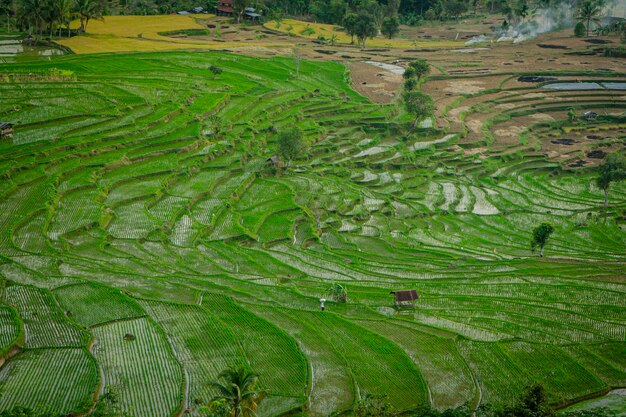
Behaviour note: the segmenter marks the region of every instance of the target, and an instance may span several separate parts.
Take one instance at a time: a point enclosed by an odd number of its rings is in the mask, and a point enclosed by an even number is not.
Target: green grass
[[[422,329],[409,327],[406,323],[396,323],[389,321],[359,321],[361,325],[387,337],[395,343],[409,355],[420,370],[427,385],[434,406],[442,409],[458,407],[471,398],[475,390],[471,374],[463,358],[458,352],[453,339],[435,335],[429,334],[427,328]]]
[[[189,380],[189,396],[188,400],[189,404],[207,403],[215,393],[207,383],[215,380],[222,371],[230,366],[235,366],[245,361],[245,356],[232,331],[198,306],[183,305],[152,302],[143,302],[148,312],[166,332],[169,336],[176,356],[188,372]]]
[[[70,318],[85,327],[89,327],[112,321],[141,316],[146,313],[137,305],[135,301],[126,296],[120,291],[108,287],[90,283],[84,284],[77,284],[60,287],[54,290],[54,294],[62,307],[67,311],[71,311]]]
[[[23,343],[24,335],[23,324],[14,308],[7,307],[2,307],[0,310],[0,353],[5,354],[14,346]]]
[[[95,392],[98,382],[98,374],[97,365],[92,356],[85,349],[77,348],[64,348],[62,349],[39,349],[26,352],[9,361],[2,369],[0,387],[2,394],[0,398],[0,410],[10,409],[17,405],[42,411],[48,410],[54,413],[65,414],[78,409],[91,402],[91,395]]]
[[[88,343],[90,336],[85,332],[74,326],[58,307],[53,297],[49,292],[29,286],[13,285],[6,288],[5,298],[8,303],[16,308],[25,328],[25,338],[24,347],[29,348],[75,347],[82,347]]]
[[[117,387],[120,398],[120,405],[123,411],[138,417],[146,416],[167,416],[172,414],[182,406],[184,383],[183,374],[180,364],[175,358],[164,334],[156,328],[149,319],[141,318],[110,323],[95,327],[92,331],[98,342],[93,354],[100,364],[106,385]],[[128,341],[126,335],[133,335]]]
[[[0,344],[4,350],[23,338],[24,351],[8,361],[0,373],[1,406],[50,404],[63,414],[79,410],[97,386],[96,362],[107,385],[119,385],[123,409],[136,417],[169,415],[188,407],[194,416],[213,394],[208,384],[227,366],[248,362],[270,393],[259,415],[273,417],[306,406],[313,417],[347,410],[366,393],[387,393],[394,406],[404,410],[429,402],[436,408],[510,402],[529,382],[542,381],[552,402],[560,404],[626,384],[624,357],[626,330],[626,289],[624,282],[626,183],[612,185],[607,217],[593,171],[565,168],[577,152],[555,163],[542,148],[563,125],[558,111],[571,105],[600,105],[616,95],[590,92],[579,96],[509,85],[475,95],[452,98],[444,113],[451,129],[396,132],[408,117],[393,105],[376,105],[353,91],[345,81],[345,67],[335,62],[303,62],[297,79],[292,57],[262,59],[217,52],[68,56],[0,66],[0,72],[12,75],[0,87],[0,119],[16,123],[15,141],[0,142],[0,272],[3,284],[0,311]],[[299,125],[311,145],[308,155],[275,174],[265,161],[276,152],[276,130]],[[531,229],[545,220],[556,226],[542,260],[529,251]],[[416,310],[396,312],[389,291],[415,288],[420,295]],[[348,286],[348,304],[327,303],[327,311],[319,313],[319,300],[335,281]],[[74,71],[76,80],[58,82],[45,79],[51,68]],[[617,134],[617,124],[605,119],[580,129],[604,129],[602,135]],[[506,142],[499,130],[520,124],[522,140]],[[528,125],[528,118],[541,110],[556,120]],[[215,78],[207,74],[212,64],[225,70]],[[220,133],[214,132],[213,114],[221,118]],[[38,385],[31,393],[22,388],[31,380]],[[486,122],[473,132],[474,117]],[[68,377],[52,382],[51,371]],[[620,138],[601,142],[616,147]],[[59,388],[67,397],[53,396]]]

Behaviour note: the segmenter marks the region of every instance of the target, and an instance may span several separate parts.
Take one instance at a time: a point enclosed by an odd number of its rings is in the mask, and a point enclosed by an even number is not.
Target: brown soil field
[[[452,49],[407,48],[367,48],[363,51],[358,46],[342,44],[326,45],[316,40],[286,35],[261,26],[252,26],[243,30],[221,18],[211,18],[201,22],[220,36],[190,36],[189,39],[211,42],[242,43],[241,47],[228,49],[254,56],[300,56],[304,59],[343,62],[349,70],[354,89],[376,103],[389,103],[399,99],[403,80],[401,75],[366,63],[372,61],[404,67],[414,58],[425,58],[431,65],[431,76],[420,88],[431,95],[435,103],[435,127],[454,132],[464,132],[458,142],[462,147],[471,146],[464,151],[469,154],[494,152],[507,153],[524,146],[540,147],[548,158],[558,161],[578,160],[581,155],[586,166],[598,164],[602,160],[584,157],[589,150],[598,146],[598,139],[587,139],[589,132],[584,130],[570,133],[550,132],[535,127],[567,119],[567,112],[561,107],[584,102],[585,109],[601,114],[621,115],[626,107],[625,93],[617,91],[560,91],[543,89],[535,83],[518,81],[519,74],[553,71],[587,72],[586,76],[559,73],[558,80],[570,82],[589,81],[606,81],[605,74],[624,72],[624,59],[604,57],[598,45],[586,38],[575,38],[569,29],[542,35],[518,44],[490,41],[475,45]],[[491,17],[485,20],[463,20],[455,24],[429,25],[414,28],[402,27],[400,38],[419,41],[467,41],[474,36],[492,33],[492,28],[500,25],[503,18]],[[618,138],[623,137],[622,129],[610,127],[601,132],[604,142],[614,140],[619,144],[602,144],[612,149],[620,146]],[[501,121],[492,120],[495,116],[524,111],[532,114]],[[601,38],[608,46],[619,45],[619,39],[615,36]],[[483,146],[485,125],[492,135],[489,146]],[[574,138],[572,143],[553,143],[554,137]],[[617,108],[605,109],[598,103],[612,102]],[[592,76],[591,71],[602,71],[602,75]],[[626,81],[618,76],[615,81]]]

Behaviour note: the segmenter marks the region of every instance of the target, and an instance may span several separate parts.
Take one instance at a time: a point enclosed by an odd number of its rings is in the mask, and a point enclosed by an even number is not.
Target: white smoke
[[[510,41],[514,43],[518,43],[535,37],[539,35],[564,28],[573,26],[575,23],[575,15],[576,7],[575,2],[566,1],[557,6],[546,8],[538,8],[531,12],[530,16],[513,23],[507,30],[501,30],[497,35],[497,42]]]
[[[545,33],[569,27],[573,27],[576,23],[575,18],[578,2],[578,0],[564,0],[562,1],[552,1],[550,7],[541,7],[530,10],[528,16],[517,21],[509,22],[509,27],[506,29],[502,28],[495,31],[493,35],[487,36],[483,35],[475,37],[466,42],[467,46],[494,40],[501,42],[508,42],[519,43]],[[626,8],[626,0],[609,0],[606,5],[603,14],[608,15],[612,15]]]

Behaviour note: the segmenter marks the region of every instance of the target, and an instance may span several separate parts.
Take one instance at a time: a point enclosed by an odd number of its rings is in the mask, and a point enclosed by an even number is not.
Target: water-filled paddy
[[[603,89],[610,90],[626,90],[626,82],[604,82],[600,83],[594,82],[579,82],[575,83],[555,83],[544,85],[543,88],[555,90],[574,90],[578,91],[585,90],[599,90]]]

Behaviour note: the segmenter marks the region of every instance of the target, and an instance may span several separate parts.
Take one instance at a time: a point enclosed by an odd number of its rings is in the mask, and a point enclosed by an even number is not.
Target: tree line
[[[374,0],[387,16],[396,14],[402,24],[412,25],[427,21],[457,20],[463,16],[475,16],[491,14],[504,14],[509,21],[518,21],[530,16],[542,9],[553,9],[577,7],[582,3],[588,2],[597,3],[600,7],[605,0]],[[357,13],[364,8],[371,10],[370,0],[269,0],[261,1],[249,0],[255,4],[260,4],[272,12],[295,16],[305,16],[322,23],[341,24],[348,13]]]
[[[255,7],[263,12],[265,18],[278,20],[287,15],[310,19],[318,22],[342,25],[349,34],[357,38],[363,47],[366,39],[381,34],[389,38],[397,36],[401,24],[415,25],[425,21],[441,21],[460,18],[465,15],[477,16],[492,13],[503,14],[506,18],[505,27],[531,17],[543,9],[576,6],[576,18],[580,22],[577,34],[588,36],[592,24],[599,22],[598,17],[606,0],[389,0],[233,0],[233,8],[238,19],[247,7]],[[213,12],[218,0],[0,0],[0,13],[8,30],[15,29],[26,32],[34,37],[70,35],[85,32],[91,19],[99,19],[106,14],[166,14],[198,7]],[[80,28],[70,32],[70,21],[80,19]]]
[[[74,31],[80,33],[85,32],[90,21],[94,19],[101,19],[108,9],[105,0],[0,0],[0,13],[4,14],[7,31],[18,30],[25,32],[35,38],[51,37],[55,35],[60,36],[71,34],[70,23],[75,20],[80,20],[80,27]]]

